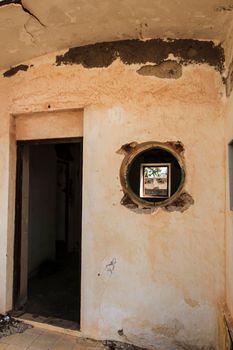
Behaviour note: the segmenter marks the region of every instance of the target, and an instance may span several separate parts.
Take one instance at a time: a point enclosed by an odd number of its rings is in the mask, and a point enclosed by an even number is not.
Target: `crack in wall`
[[[26,26],[27,24],[26,22],[24,25],[25,32],[30,36],[31,40],[32,43],[37,46],[35,40],[34,36],[33,35],[30,31],[29,32]]]
[[[3,6],[9,5],[12,4],[17,4],[21,6],[22,10],[28,14],[36,20],[41,26],[46,27],[46,25],[33,13],[27,8],[25,6],[22,2],[22,0],[2,0],[4,1],[0,1],[0,7]]]
[[[0,1],[0,6],[3,6],[11,4],[20,4],[21,6],[21,0],[4,0]]]
[[[28,9],[23,5],[22,1],[20,1],[20,4],[23,10],[23,11],[27,13],[35,19],[41,26],[46,27],[46,25],[34,14]]]

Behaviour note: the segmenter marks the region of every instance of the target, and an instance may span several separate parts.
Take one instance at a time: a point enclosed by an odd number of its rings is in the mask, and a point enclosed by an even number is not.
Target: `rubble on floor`
[[[133,344],[131,344],[123,342],[112,340],[105,340],[104,339],[103,344],[107,349],[108,350],[146,350],[145,348],[139,347]]]
[[[13,318],[9,315],[8,314],[4,315],[0,314],[0,338],[12,335],[18,333],[22,333],[27,329],[33,328],[32,326],[24,323],[24,322],[17,320]]]
[[[91,348],[92,346],[100,348],[107,350],[147,350],[146,348],[140,347],[133,344],[120,341],[112,340],[98,340],[90,338],[84,337],[83,338],[79,338],[78,342],[80,343],[87,344]]]

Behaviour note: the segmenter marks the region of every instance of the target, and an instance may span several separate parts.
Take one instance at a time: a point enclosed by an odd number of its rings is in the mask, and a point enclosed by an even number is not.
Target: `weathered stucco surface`
[[[28,0],[0,0],[0,39],[3,48],[0,58],[0,68],[7,68],[13,65],[17,65],[23,61],[61,49],[100,42],[130,39],[179,38],[184,39],[189,38],[207,40],[213,40],[220,43],[231,45],[233,16],[233,8],[231,0],[207,0],[203,1],[181,0],[149,0],[145,1],[137,0],[103,0],[99,1],[93,0],[46,0],[42,1]]]
[[[54,66],[55,56],[50,54],[27,63],[34,65],[27,72],[21,71],[9,78],[0,77],[1,120],[0,137],[0,281],[0,312],[5,311],[11,307],[12,273],[12,252],[14,225],[15,141],[13,114],[40,112],[51,110],[84,109],[83,126],[84,145],[82,289],[81,331],[93,337],[133,342],[138,345],[164,350],[186,349],[214,349],[217,342],[218,307],[225,299],[224,251],[225,234],[225,153],[224,90],[219,73],[207,65],[191,65],[183,67],[180,79],[161,79],[154,76],[143,76],[136,73],[142,66],[138,64],[127,66],[118,60],[107,68],[86,69],[79,65]],[[122,191],[119,179],[119,170],[123,157],[115,152],[123,145],[132,141],[143,142],[152,140],[163,142],[170,140],[180,140],[184,145],[187,177],[185,187],[194,199],[194,204],[184,213],[159,211],[154,215],[138,215],[121,206]]]
[[[15,115],[14,118],[15,136],[16,140],[48,139],[52,137],[55,138],[62,138],[83,137],[83,110],[80,109],[55,111],[51,113],[49,112],[50,106],[48,104],[48,112],[25,114]]]

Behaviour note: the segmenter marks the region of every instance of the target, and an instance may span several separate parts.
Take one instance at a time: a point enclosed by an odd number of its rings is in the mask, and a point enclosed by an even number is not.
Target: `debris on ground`
[[[112,340],[105,340],[104,339],[103,344],[108,350],[147,350],[144,348],[140,347],[133,344],[126,343],[118,341]]]
[[[17,320],[13,318],[8,314],[4,315],[0,314],[0,338],[8,336],[19,333],[23,333],[26,329],[28,329],[32,328],[32,325],[26,324],[24,322]]]

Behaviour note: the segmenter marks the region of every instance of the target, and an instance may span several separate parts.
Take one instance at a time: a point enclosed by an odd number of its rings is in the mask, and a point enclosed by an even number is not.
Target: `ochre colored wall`
[[[226,107],[225,130],[226,136],[225,134],[226,142],[225,146],[226,148],[226,300],[227,306],[231,315],[233,315],[233,259],[233,212],[230,208],[230,195],[229,197],[230,190],[229,167],[229,149],[228,145],[233,139],[233,95],[232,93],[227,102]]]
[[[0,78],[1,119],[0,138],[0,278],[0,311],[4,311],[11,306],[10,291],[12,287],[12,254],[14,207],[14,118],[10,114],[41,112],[50,110],[84,108],[83,133],[84,139],[83,188],[82,310],[81,323],[82,332],[96,338],[129,341],[142,346],[171,350],[196,346],[201,349],[213,349],[217,343],[218,315],[219,304],[224,303],[225,295],[225,150],[224,92],[221,78],[218,72],[206,65],[191,65],[183,68],[182,77],[176,80],[141,76],[136,73],[139,65],[127,66],[116,60],[109,68],[85,69],[79,65],[54,67],[54,55],[32,61],[33,67],[10,78]],[[170,213],[160,210],[154,215],[135,214],[119,204],[122,194],[119,178],[119,170],[123,157],[115,152],[124,144],[133,141],[177,141],[184,143],[187,175],[185,188],[196,202],[187,211]],[[118,334],[119,329],[123,329],[124,337]]]

